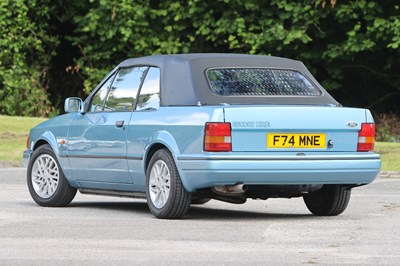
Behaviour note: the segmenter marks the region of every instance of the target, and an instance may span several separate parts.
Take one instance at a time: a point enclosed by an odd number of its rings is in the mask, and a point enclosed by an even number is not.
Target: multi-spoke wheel
[[[160,208],[164,207],[167,202],[170,192],[170,185],[171,183],[170,178],[171,178],[168,166],[166,164],[163,160],[158,160],[152,166],[149,178],[149,192],[151,200],[156,208],[160,209]]]
[[[69,205],[76,193],[76,189],[71,187],[65,178],[54,153],[49,145],[43,145],[34,152],[29,162],[27,173],[27,181],[30,194],[36,203],[42,206],[56,207]]]
[[[147,172],[146,179],[147,183],[146,192],[149,209],[157,218],[161,218],[174,219],[183,217],[189,209],[191,201],[191,193],[187,192],[183,186],[174,161],[169,151],[165,149],[160,149],[151,158]]]
[[[43,198],[48,198],[53,196],[58,186],[59,180],[59,171],[58,166],[56,162],[52,157],[47,154],[43,154],[38,157],[35,161],[32,168],[31,175],[32,184],[33,188],[37,195]]]

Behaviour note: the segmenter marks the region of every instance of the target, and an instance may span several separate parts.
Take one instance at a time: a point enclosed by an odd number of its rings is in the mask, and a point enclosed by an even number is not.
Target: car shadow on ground
[[[185,218],[187,219],[204,220],[236,219],[241,220],[269,219],[309,219],[315,217],[311,214],[305,213],[274,213],[266,211],[264,212],[251,211],[237,210],[227,209],[211,208],[207,208],[207,206],[192,206]]]
[[[140,201],[136,202],[132,202],[126,201],[122,202],[114,201],[110,202],[106,201],[102,201],[84,202],[77,201],[71,203],[66,207],[71,208],[85,208],[98,209],[114,211],[121,211],[132,212],[132,211],[140,213],[149,213],[149,210],[146,202],[145,201],[141,202]]]
[[[267,211],[263,212],[240,210],[224,209],[206,205],[198,206],[191,206],[191,207],[186,215],[183,219],[188,220],[226,220],[235,219],[240,220],[271,219],[311,219],[317,217],[309,213],[272,213]],[[97,202],[81,202],[77,201],[68,205],[68,208],[85,208],[107,210],[111,212],[132,212],[136,214],[143,214],[147,216],[151,214],[145,201],[141,202],[109,202],[103,201]]]

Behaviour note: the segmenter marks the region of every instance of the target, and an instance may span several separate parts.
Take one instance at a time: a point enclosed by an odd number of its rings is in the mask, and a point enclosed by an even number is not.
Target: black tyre
[[[350,198],[351,194],[351,190],[340,185],[324,185],[323,188],[317,191],[303,197],[305,203],[307,207],[314,215],[323,216],[335,216],[340,214],[344,212],[348,205]]]
[[[165,149],[160,149],[152,157],[149,163],[146,176],[146,193],[147,201],[150,211],[155,217],[163,219],[175,219],[182,218],[187,212],[190,206],[191,200],[191,193],[187,192],[183,186],[173,158],[169,151]]]
[[[72,201],[76,194],[76,188],[71,187],[66,179],[55,155],[49,144],[40,146],[37,150],[35,150],[29,162],[27,172],[27,183],[29,191],[33,199],[38,205],[48,207],[62,207],[67,205]]]

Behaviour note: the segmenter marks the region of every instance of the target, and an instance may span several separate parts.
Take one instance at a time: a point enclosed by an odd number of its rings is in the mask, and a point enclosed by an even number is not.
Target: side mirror
[[[84,103],[83,103],[82,99],[75,97],[70,97],[65,100],[64,108],[65,112],[69,113],[78,112],[83,112]]]

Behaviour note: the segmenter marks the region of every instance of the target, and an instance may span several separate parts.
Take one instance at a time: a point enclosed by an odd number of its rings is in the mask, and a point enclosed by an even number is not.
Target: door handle
[[[121,121],[117,121],[115,122],[115,126],[118,128],[122,128],[124,126],[124,122],[122,119]]]

